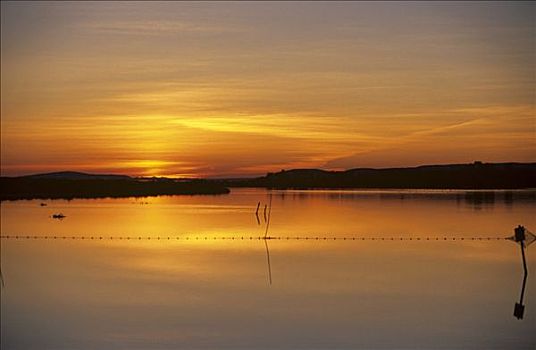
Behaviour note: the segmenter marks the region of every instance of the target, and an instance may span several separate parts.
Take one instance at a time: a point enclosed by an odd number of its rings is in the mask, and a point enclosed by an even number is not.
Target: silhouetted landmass
[[[170,195],[226,194],[230,192],[227,187],[258,187],[278,189],[364,188],[423,189],[519,189],[536,188],[536,163],[484,163],[476,162],[471,164],[441,165],[434,165],[406,168],[392,168],[380,169],[360,168],[343,171],[328,171],[316,169],[299,169],[270,173],[262,177],[246,179],[194,180],[178,180],[163,178],[133,178],[123,175],[99,175],[71,172],[62,172],[16,177],[0,177],[0,200],[63,198],[62,199]],[[479,198],[485,202],[486,198],[480,198],[483,194],[478,194]]]
[[[104,178],[100,178],[97,174],[95,179],[84,175],[77,179],[69,178],[51,178],[46,176],[4,177],[0,178],[0,200],[33,199],[62,199],[116,197],[146,196],[167,195],[205,195],[226,194],[231,192],[221,184],[203,180],[177,181],[170,179],[156,181],[128,178],[118,178],[108,175]]]
[[[299,169],[269,173],[266,176],[252,179],[234,180],[222,180],[221,184],[231,187],[262,187],[278,189],[350,188],[361,188],[438,189],[515,189],[536,188],[536,163],[486,163],[476,162],[471,164],[439,165],[433,165],[408,168],[388,168],[382,169],[360,168],[343,171],[327,171],[316,169]]]
[[[128,180],[132,179],[131,177],[126,175],[106,174],[90,174],[81,172],[69,171],[64,171],[60,172],[55,172],[38,174],[23,176],[20,178],[31,179],[47,179],[70,180]]]

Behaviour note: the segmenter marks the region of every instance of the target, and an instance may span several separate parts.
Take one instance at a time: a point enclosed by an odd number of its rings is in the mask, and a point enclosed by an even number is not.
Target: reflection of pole
[[[520,243],[522,257],[524,272],[524,276],[523,280],[521,293],[520,298],[520,304],[523,304],[523,301],[526,283],[528,272],[526,262],[525,254],[524,249],[525,251],[524,243],[522,240]]]
[[[527,276],[528,276],[528,271],[526,263],[525,250],[525,246],[524,242],[526,238],[525,235],[525,228],[520,225],[514,230],[515,233],[514,240],[520,244],[524,274],[523,279],[519,303],[515,303],[514,316],[518,319],[523,319],[524,311],[525,306],[523,304],[524,292],[525,292]]]
[[[0,242],[0,278],[1,288],[4,288],[5,286],[4,280],[1,267],[1,247],[2,249],[1,243],[1,239]]]
[[[272,283],[272,279],[271,266],[269,250],[267,240],[271,238],[268,235],[269,226],[270,222],[271,215],[272,201],[272,193],[270,193],[269,202],[268,216],[266,221],[266,205],[265,208],[265,212],[266,228],[264,236],[264,241],[266,250],[267,258],[269,280],[270,286]]]
[[[266,237],[264,240],[266,250],[267,258],[268,270],[269,278],[269,282],[271,286],[272,284],[272,275],[271,268],[270,255],[268,245]]]

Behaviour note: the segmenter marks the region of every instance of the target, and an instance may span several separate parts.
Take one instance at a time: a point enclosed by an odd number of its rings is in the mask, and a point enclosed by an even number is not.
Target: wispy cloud
[[[226,33],[239,31],[238,27],[223,26],[215,24],[198,22],[194,23],[184,21],[174,20],[116,20],[114,21],[100,21],[88,22],[80,24],[81,28],[92,31],[111,34],[130,35],[165,35],[185,33]]]
[[[533,113],[534,107],[529,105],[489,105],[451,109],[442,112],[443,123],[435,121],[427,126],[428,121],[432,119],[433,112],[428,113],[429,118],[422,118],[421,125],[417,121],[412,125],[413,131],[406,130],[406,134],[396,137],[386,138],[383,142],[370,145],[326,162],[323,167],[334,169],[349,168],[360,166],[377,166],[377,164],[389,164],[393,166],[434,162],[441,162],[436,159],[448,159],[449,154],[458,154],[458,161],[472,161],[474,157],[484,158],[490,157],[509,160],[508,155],[514,152],[518,153],[518,160],[529,161],[533,158],[533,150],[536,145],[533,135],[535,127]],[[459,156],[464,153],[463,157]]]
[[[46,3],[41,6],[2,1],[2,86],[1,151],[2,171],[38,169],[101,167],[116,172],[176,174],[195,173],[202,175],[252,173],[295,167],[320,167],[331,159],[343,159],[345,167],[373,163],[380,166],[408,165],[423,161],[504,160],[535,159],[534,82],[533,18],[529,15],[534,6],[512,4],[427,7],[417,5],[347,3],[302,5],[207,2],[200,3],[180,2]]]

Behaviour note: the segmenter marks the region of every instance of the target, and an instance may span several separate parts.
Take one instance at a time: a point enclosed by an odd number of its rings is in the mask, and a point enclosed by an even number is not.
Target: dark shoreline
[[[274,173],[269,173],[265,176],[251,179],[220,180],[219,183],[228,187],[261,187],[273,189],[451,189],[474,190],[508,190],[536,188],[536,163],[486,163],[476,162],[471,164],[431,165],[408,168],[391,168],[381,169],[359,168],[342,171],[328,171],[317,169],[296,169]]]
[[[251,187],[282,190],[287,189],[310,190],[361,189],[378,189],[469,190],[484,190],[488,191],[503,190],[536,189],[536,163],[486,163],[476,162],[471,164],[433,165],[408,168],[397,168],[375,169],[361,168],[342,171],[328,171],[317,169],[297,169],[268,174],[262,177],[242,179],[194,179],[180,180],[164,178],[133,178],[122,175],[99,175],[71,172],[63,172],[16,177],[0,177],[0,200],[37,199],[109,198],[128,197],[141,197],[165,195],[217,195],[230,193],[229,188]]]
[[[101,198],[142,197],[165,195],[219,195],[231,193],[228,188],[219,184],[203,180],[181,181],[166,180],[154,181],[144,181],[133,179],[107,180],[103,179],[57,179],[19,177],[15,178],[0,178],[0,200],[49,199]]]

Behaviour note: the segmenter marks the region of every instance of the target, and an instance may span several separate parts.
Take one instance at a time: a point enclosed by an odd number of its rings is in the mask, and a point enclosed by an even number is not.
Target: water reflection
[[[524,271],[521,290],[520,295],[519,303],[515,302],[514,312],[514,316],[518,319],[523,319],[525,307],[523,303],[528,273],[525,253],[525,249],[536,240],[536,236],[527,230],[523,226],[519,225],[514,231],[514,236],[510,238],[518,244],[519,244],[521,254],[523,270]]]
[[[260,221],[258,213],[261,202],[259,201],[256,208],[255,215],[258,226],[259,225],[261,224]]]
[[[266,251],[269,282],[270,286],[272,283],[272,274],[270,258],[270,254],[268,244],[268,235],[271,216],[272,206],[272,193],[269,194],[268,215],[266,221],[265,219],[266,225],[266,226],[263,238]],[[265,218],[266,216],[266,205],[265,207]]]
[[[470,349],[533,349],[536,341],[532,331],[536,322],[533,304],[534,279],[526,279],[523,290],[524,322],[519,322],[512,316],[513,286],[518,289],[519,248],[503,241],[421,241],[263,240],[213,240],[212,237],[314,236],[337,237],[364,236],[386,237],[423,237],[439,235],[460,238],[475,236],[504,237],[518,222],[536,228],[535,202],[515,197],[509,205],[501,193],[495,194],[492,206],[480,211],[466,204],[464,192],[445,200],[441,194],[381,193],[285,193],[243,189],[224,197],[156,197],[150,199],[151,205],[138,205],[131,199],[48,201],[44,207],[33,201],[2,203],[2,233],[31,233],[75,237],[87,234],[96,236],[114,234],[153,239],[132,241],[120,240],[10,240],[2,242],[1,266],[9,286],[2,291],[1,349],[41,347],[42,348],[117,349],[231,348],[235,349],[336,348],[345,349],[368,348],[437,348],[438,338],[445,348]],[[69,217],[61,222],[48,218],[53,212],[63,212]],[[154,237],[178,236],[181,240],[158,240]],[[201,235],[210,239],[184,239]],[[527,266],[531,268],[531,255],[527,254]],[[260,225],[254,216],[257,206]],[[266,205],[266,220],[261,212]]]
[[[269,248],[268,243],[268,239],[264,239],[264,243],[266,251],[267,262],[268,274],[269,280],[269,284],[272,285],[272,272],[271,265]]]
[[[377,198],[381,200],[419,200],[450,201],[454,200],[458,203],[463,203],[474,208],[475,210],[479,210],[491,207],[498,201],[510,206],[515,202],[521,202],[534,203],[536,200],[536,191],[530,190],[422,190],[394,190],[387,189],[383,190],[286,190],[282,191],[278,190],[271,190],[281,199],[290,198],[293,200],[304,200],[311,197],[317,198],[322,197],[335,201]]]
[[[514,316],[518,319],[523,319],[524,314],[525,306],[523,303],[524,296],[526,287],[526,283],[528,275],[528,272],[526,268],[526,265],[524,263],[524,273],[523,277],[519,303],[515,302],[514,312]]]

